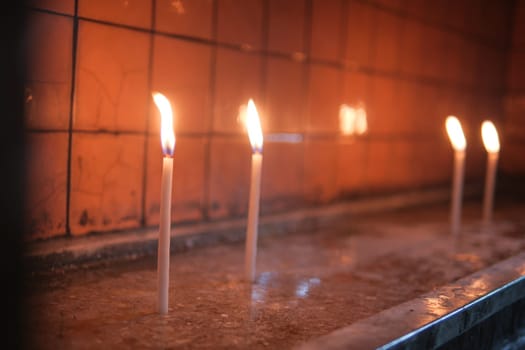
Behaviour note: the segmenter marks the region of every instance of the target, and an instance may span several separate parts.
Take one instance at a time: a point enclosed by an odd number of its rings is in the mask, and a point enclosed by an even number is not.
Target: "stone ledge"
[[[330,349],[372,349],[376,348],[384,350],[399,349],[434,349],[444,345],[508,306],[525,299],[525,252],[431,292],[362,320],[302,345],[298,349],[305,350]]]
[[[84,237],[60,238],[28,244],[25,255],[30,270],[42,270],[71,265],[87,264],[116,259],[133,259],[141,256],[155,255],[158,231],[150,228],[89,235]],[[309,208],[278,214],[261,217],[259,223],[259,231],[261,235],[272,234],[280,234],[301,231],[310,231],[321,227],[335,218],[344,216],[361,215],[423,205],[443,203],[450,198],[450,188],[438,188],[407,192],[372,198],[366,198],[318,207]],[[171,252],[179,252],[192,248],[206,246],[223,242],[238,242],[244,239],[246,219],[237,219],[233,220],[199,223],[172,227],[171,236]],[[480,190],[478,184],[465,187],[465,197],[472,197],[479,194]]]

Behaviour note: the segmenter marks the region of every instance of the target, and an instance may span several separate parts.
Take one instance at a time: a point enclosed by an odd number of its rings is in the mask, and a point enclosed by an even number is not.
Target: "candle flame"
[[[246,111],[246,127],[248,132],[249,138],[253,151],[258,153],[262,153],[263,143],[263,136],[259,118],[257,110],[255,105],[252,99],[250,99],[247,106]]]
[[[485,148],[488,153],[495,153],[499,152],[500,148],[500,144],[497,130],[494,125],[491,121],[484,121],[482,124],[482,130],[481,128],[483,142]]]
[[[458,119],[454,116],[449,116],[446,120],[446,129],[450,140],[453,147],[456,151],[461,151],[465,150],[466,146],[466,140],[460,123]]]
[[[152,95],[155,103],[160,112],[161,118],[160,134],[161,136],[161,145],[164,155],[173,156],[175,145],[175,136],[173,126],[173,114],[171,105],[168,99],[162,94],[158,92],[154,92]]]

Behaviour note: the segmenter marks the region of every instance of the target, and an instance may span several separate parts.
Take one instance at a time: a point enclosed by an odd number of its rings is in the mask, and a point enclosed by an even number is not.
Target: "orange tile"
[[[453,28],[457,30],[465,30],[466,26],[467,18],[470,14],[471,9],[468,5],[467,1],[459,1],[451,2],[448,6],[448,10],[446,15],[443,19],[443,24]]]
[[[525,65],[522,63],[525,62],[525,52],[512,52],[509,56],[509,63],[507,83],[509,90],[521,90],[525,89]]]
[[[414,17],[419,18],[425,18],[427,14],[426,11],[429,2],[425,0],[405,0],[404,9],[408,14]]]
[[[309,105],[308,118],[306,128],[308,132],[316,133],[325,132],[339,132],[339,109],[342,102],[342,83],[343,73],[335,68],[318,65],[310,65],[309,96]]]
[[[261,198],[262,202],[261,209],[263,213],[277,212],[283,210],[296,208],[303,203],[304,159],[304,144],[267,143],[264,147],[264,155],[261,184]]]
[[[423,53],[421,47],[424,39],[422,35],[422,25],[418,22],[410,20],[406,20],[402,22],[401,32],[400,53],[400,61],[399,68],[401,72],[416,75],[421,75],[422,57]]]
[[[269,132],[295,132],[303,130],[304,126],[303,117],[303,112],[305,108],[303,94],[304,70],[305,66],[292,61],[278,58],[268,58],[268,63],[266,92],[265,96],[266,100],[265,106],[266,126],[265,130]]]
[[[458,83],[460,82],[460,76],[462,72],[461,51],[463,49],[462,44],[462,38],[458,36],[453,33],[446,33],[446,44],[447,58],[443,64],[443,69],[442,74],[440,78],[445,80],[449,82]]]
[[[499,169],[501,169],[500,171],[511,174],[525,174],[525,162],[523,162],[523,155],[525,152],[525,148],[521,142],[513,143],[509,142],[502,147],[501,157]]]
[[[420,139],[421,141],[414,144],[413,153],[414,153],[413,160],[412,176],[414,177],[414,183],[418,186],[423,186],[433,184],[447,184],[452,181],[453,151],[444,131],[443,132],[443,137],[435,139]]]
[[[345,57],[348,63],[366,67],[371,65],[370,59],[371,57],[372,45],[374,38],[376,11],[366,4],[359,2],[350,2],[348,9]]]
[[[442,79],[443,71],[445,68],[445,62],[449,59],[447,55],[450,54],[450,50],[446,50],[446,34],[443,32],[433,27],[423,26],[423,40],[421,50],[422,48],[422,74],[427,77],[438,78]]]
[[[426,131],[421,130],[417,127],[418,125],[416,119],[418,115],[416,106],[419,102],[413,97],[418,95],[418,91],[419,85],[411,81],[405,81],[401,80],[397,82],[397,97],[396,108],[398,108],[399,120],[404,122],[400,126],[400,131],[407,133],[422,133]]]
[[[269,0],[268,49],[273,51],[288,52],[304,52],[305,0],[289,0],[285,1],[277,0]]]
[[[79,16],[88,18],[134,26],[146,28],[151,28],[151,13],[152,5],[151,0],[130,1],[114,0],[79,0]]]
[[[476,118],[477,122],[480,126],[483,121],[488,119],[493,121],[498,129],[502,127],[501,123],[502,119],[509,120],[509,119],[505,113],[501,99],[495,96],[491,97],[482,96],[475,99],[475,107],[476,107],[474,115]]]
[[[173,161],[172,205],[171,212],[171,216],[172,222],[198,221],[202,219],[202,212],[205,184],[205,152],[207,142],[205,138],[189,138],[179,137],[176,141],[176,146]],[[160,197],[162,170],[162,161],[163,157],[160,145],[159,136],[149,136],[148,143],[148,154],[146,174],[147,183],[146,186],[146,225],[158,225],[159,221]]]
[[[485,15],[485,6],[480,4],[478,0],[468,0],[467,3],[470,11],[466,17],[464,18],[467,30],[469,33],[473,33],[479,36],[487,37],[488,28],[486,28]]]
[[[366,180],[365,176],[366,172],[366,161],[367,149],[366,144],[363,140],[355,139],[344,139],[339,143],[337,153],[336,178],[337,189],[340,196],[345,197],[350,194],[363,193],[366,189]]]
[[[416,112],[414,122],[413,120],[415,132],[432,133],[443,128],[445,119],[449,115],[464,115],[459,110],[451,106],[448,102],[448,98],[444,97],[440,99],[440,92],[436,87],[426,84],[417,84],[418,97],[414,107]]]
[[[447,87],[435,88],[437,87],[429,87],[424,89],[423,95],[424,95],[422,102],[428,105],[419,107],[423,107],[424,113],[420,117],[421,119],[416,119],[416,127],[420,130],[424,130],[428,133],[437,135],[442,130],[444,130],[445,120],[447,116],[453,114],[451,111],[455,109],[450,108],[452,99],[454,98],[454,92],[450,91]]]
[[[194,0],[190,1],[174,0],[158,0],[156,3],[156,19],[155,26],[158,31],[208,39],[212,39],[212,18],[213,0]]]
[[[363,73],[351,71],[343,72],[344,76],[343,93],[342,102],[347,104],[354,105],[361,103],[368,105],[371,88],[370,79],[368,75]]]
[[[405,124],[400,122],[400,119],[405,117],[399,115],[398,88],[397,81],[393,79],[377,76],[371,77],[371,87],[373,104],[367,111],[369,131],[372,134],[395,134],[400,132],[400,125]]]
[[[525,137],[525,121],[523,117],[525,114],[525,103],[521,102],[524,100],[519,96],[507,96],[504,101],[504,105],[503,108],[505,121],[504,126],[504,131],[505,135],[511,135],[515,133],[522,133]]]
[[[218,41],[227,43],[247,45],[253,48],[261,48],[262,44],[262,34],[263,0],[245,0],[241,1],[233,0],[222,0],[218,2],[218,12],[217,35]]]
[[[413,189],[415,186],[414,177],[414,150],[417,146],[414,141],[414,139],[407,139],[405,140],[397,140],[392,143],[392,157],[390,161],[390,180],[394,189]]]
[[[516,2],[514,11],[513,24],[514,28],[511,34],[511,43],[512,47],[517,49],[521,48],[525,48],[525,1],[521,0]],[[490,28],[485,28],[490,32]]]
[[[469,116],[468,105],[465,95],[465,92],[460,90],[456,90],[450,94],[449,103],[449,109],[447,115],[454,115],[458,117],[460,121],[467,120]]]
[[[483,20],[482,26],[489,28],[491,29],[485,33],[493,40],[500,43],[505,41],[509,34],[509,24],[513,19],[514,10],[516,6],[511,2],[492,0],[484,3]],[[522,17],[520,21],[524,21]],[[516,24],[519,20],[515,20]]]
[[[337,192],[337,176],[336,172],[338,159],[338,144],[336,140],[312,140],[305,142],[304,147],[304,195],[307,202],[314,204],[320,204],[329,202],[335,199]]]
[[[446,34],[446,43],[447,59],[444,63],[444,69],[442,77],[450,81],[464,84],[473,85],[475,76],[477,77],[479,70],[478,62],[484,59],[478,59],[478,51],[479,47],[477,44],[456,35],[452,33],[453,34]]]
[[[230,139],[220,138],[214,138],[211,142],[209,179],[209,200],[208,207],[210,218],[216,219],[221,218],[243,217],[247,214],[247,210],[249,198],[249,193],[252,151],[247,139],[239,138]],[[266,153],[263,157],[262,179],[268,176],[266,163]]]
[[[219,48],[217,51],[216,62],[215,92],[213,126],[213,131],[226,132],[244,132],[244,126],[239,122],[238,115],[240,105],[246,104],[251,97],[259,110],[263,107],[261,103],[260,82],[262,60],[260,56],[243,53],[226,49]]]
[[[311,55],[315,58],[334,61],[340,59],[341,45],[341,34],[342,18],[341,13],[343,8],[343,0],[314,0],[312,4],[312,12]]]
[[[396,16],[385,12],[379,11],[376,16],[375,41],[374,58],[372,66],[377,69],[384,71],[398,71],[400,59],[399,61],[400,54],[399,50],[401,39],[401,20]]]
[[[77,73],[74,129],[101,130],[126,130],[141,131],[145,129],[147,109],[147,101],[151,93],[147,90],[148,82],[148,55],[149,39],[148,34],[89,22],[81,21],[79,29],[79,43],[77,55]]]
[[[51,15],[43,13],[31,13],[28,19],[29,26],[27,35],[29,58],[27,74],[27,80],[25,84],[26,98],[26,109],[25,118],[27,127],[37,129],[66,129],[69,124],[69,117],[71,86],[72,56],[72,30],[73,26],[72,19],[61,16]]]
[[[71,195],[70,220],[72,234],[79,235],[94,231],[107,231],[139,227],[142,215],[141,210],[142,192],[143,166],[144,136],[134,135],[80,134],[73,134],[71,169]]]
[[[469,135],[468,151],[466,157],[466,166],[465,175],[466,179],[484,179],[486,168],[486,152],[483,146],[480,131],[481,122],[476,125],[477,127],[474,134]]]
[[[152,78],[153,90],[161,92],[171,101],[175,116],[175,132],[207,132],[210,127],[210,104],[209,93],[211,49],[208,45],[198,44],[156,35],[154,43],[153,77]],[[160,123],[158,117],[150,118],[150,130],[158,132]],[[151,104],[154,116],[158,115],[155,105]]]
[[[68,135],[64,133],[27,133],[26,194],[26,208],[25,212],[27,227],[26,238],[30,239],[51,237],[66,234],[66,189],[67,167],[67,149]]]
[[[508,56],[501,51],[488,48],[480,48],[478,60],[478,64],[479,72],[483,72],[483,74],[475,74],[474,83],[484,88],[489,89],[495,88],[496,89],[503,89],[506,82],[506,71],[505,67],[510,63],[510,55]],[[509,57],[508,63],[506,57]]]
[[[403,8],[404,2],[404,0],[378,0],[377,2],[385,7],[390,9],[394,9],[398,10],[402,8]]]
[[[424,16],[429,22],[436,23],[445,24],[447,19],[450,15],[451,9],[452,7],[450,3],[441,1],[434,1],[430,2],[426,1],[424,6],[426,10]],[[470,5],[471,13],[466,15],[464,17],[465,21],[470,20],[470,14],[473,16],[476,15],[480,8],[478,0],[465,0],[467,1],[476,2]]]
[[[480,61],[481,61],[487,58],[482,58],[479,54],[481,47],[478,43],[470,41],[464,41],[464,47],[462,51],[462,58],[463,70],[461,76],[461,81],[465,84],[472,86],[477,86],[476,80],[477,80],[480,70],[479,71]],[[497,66],[493,68],[497,69]]]
[[[67,14],[72,15],[74,14],[75,2],[74,0],[30,0],[29,2],[30,6],[37,8],[49,10]]]
[[[366,180],[367,190],[375,192],[379,190],[390,189],[392,186],[391,172],[393,151],[392,146],[392,142],[381,140],[371,140],[368,145],[368,149],[366,163]]]

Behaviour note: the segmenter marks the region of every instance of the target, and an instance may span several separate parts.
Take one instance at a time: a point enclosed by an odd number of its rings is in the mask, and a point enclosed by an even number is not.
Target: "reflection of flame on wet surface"
[[[298,297],[303,298],[307,297],[311,287],[314,286],[319,285],[321,281],[320,280],[319,278],[313,277],[315,278],[311,278],[308,280],[304,280],[300,282],[297,286],[295,294]]]
[[[449,297],[445,295],[440,295],[437,297],[433,297],[425,298],[424,300],[425,306],[430,313],[434,315],[440,316],[447,312],[451,306],[451,302]]]
[[[274,272],[262,272],[259,276],[255,284],[252,285],[251,290],[251,299],[252,303],[263,303],[269,296],[273,290],[278,290],[288,286],[292,288],[289,289],[291,293],[293,289],[293,295],[299,298],[307,298],[313,287],[317,286],[321,284],[321,279],[317,277],[306,278],[302,278],[296,283],[289,279],[283,280],[278,278],[278,274]]]
[[[262,272],[256,282],[257,283],[252,286],[251,294],[251,298],[252,302],[263,302],[266,294],[267,293],[268,285],[272,277],[272,272]]]

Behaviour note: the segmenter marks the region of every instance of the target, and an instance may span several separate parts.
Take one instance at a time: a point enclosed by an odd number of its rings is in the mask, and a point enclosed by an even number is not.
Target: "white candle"
[[[454,156],[453,185],[452,189],[451,210],[450,216],[451,214],[451,233],[456,236],[459,233],[461,224],[462,201],[463,189],[464,178],[465,156],[465,151],[456,150]]]
[[[495,188],[497,164],[498,162],[500,147],[499,139],[497,131],[493,123],[489,121],[484,121],[481,128],[483,143],[488,155],[487,160],[487,169],[485,183],[483,206],[483,223],[486,225],[490,224],[492,217],[494,192]]]
[[[253,149],[251,171],[251,178],[249,202],[247,230],[246,236],[245,259],[245,278],[252,283],[255,279],[255,270],[257,250],[258,223],[259,209],[260,187],[262,163],[263,157],[262,158],[263,137],[258,114],[254,102],[250,99],[247,106],[246,115],[246,125],[251,145]]]
[[[158,276],[158,307],[159,313],[164,314],[168,312],[169,275],[170,251],[171,211],[171,198],[172,184],[173,162],[173,158],[167,156],[163,158],[163,166],[161,190],[160,217],[158,247],[157,272]]]
[[[153,97],[161,115],[161,144],[164,155],[161,188],[160,217],[158,247],[157,272],[158,280],[158,310],[160,314],[168,314],[169,277],[170,249],[171,219],[171,195],[172,191],[173,155],[175,144],[175,137],[173,129],[173,122],[172,111],[170,103],[165,96],[159,93],[154,93]]]
[[[453,184],[452,189],[450,221],[451,227],[451,232],[455,237],[460,233],[461,220],[462,198],[463,190],[464,174],[466,151],[466,140],[459,120],[453,116],[449,116],[446,120],[446,129],[455,153],[454,156],[454,163]]]

